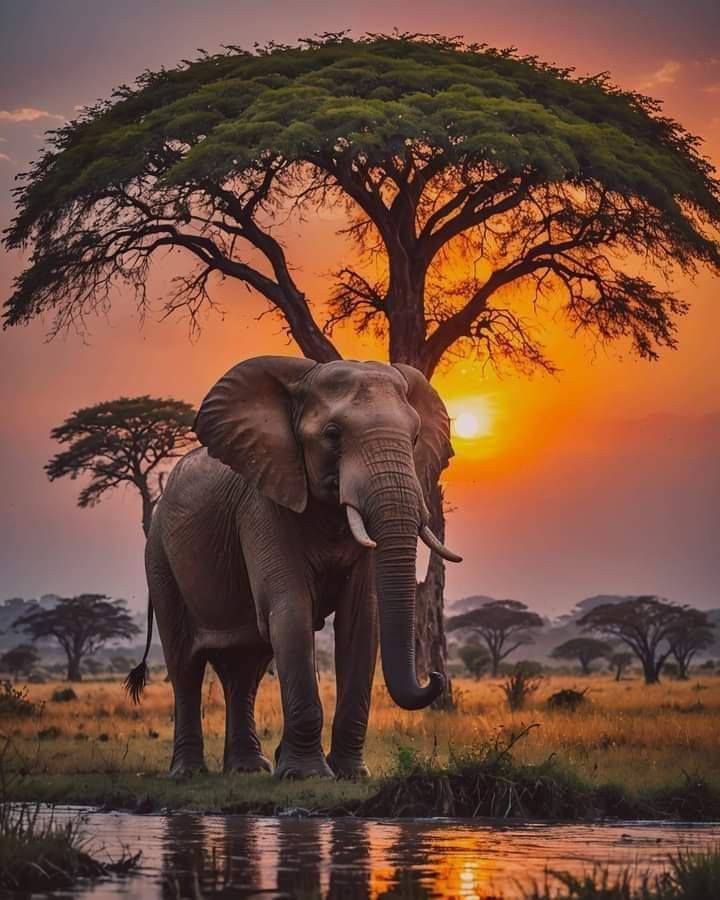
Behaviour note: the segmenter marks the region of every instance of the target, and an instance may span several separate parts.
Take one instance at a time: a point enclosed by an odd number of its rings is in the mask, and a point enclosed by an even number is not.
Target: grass
[[[4,803],[0,807],[0,890],[30,892],[53,890],[70,886],[80,878],[99,878],[114,872],[127,872],[137,864],[140,855],[124,858],[117,862],[100,862],[91,855],[88,841],[79,818],[60,826],[51,819],[39,821],[39,807],[14,806]]]
[[[628,871],[613,879],[606,872],[596,871],[578,878],[567,873],[555,872],[551,874],[560,885],[552,887],[536,888],[526,900],[707,900],[720,896],[720,849],[699,853],[683,852],[669,857],[666,871],[657,876],[633,877],[633,873]]]
[[[584,815],[615,810],[618,815],[666,810],[678,815],[711,817],[720,788],[717,757],[720,728],[720,676],[704,675],[686,682],[667,681],[647,687],[639,679],[617,682],[607,676],[545,678],[520,712],[509,711],[498,681],[455,679],[458,710],[409,712],[396,708],[381,683],[375,685],[366,756],[374,778],[362,783],[312,781],[280,785],[267,775],[220,777],[224,723],[223,696],[217,681],[209,676],[202,692],[207,761],[212,773],[177,784],[164,778],[170,758],[172,737],[172,691],[161,679],[151,683],[139,708],[126,700],[119,682],[86,682],[74,686],[78,698],[61,704],[46,702],[39,717],[3,717],[0,727],[11,743],[4,762],[13,777],[12,798],[24,800],[86,803],[136,809],[186,808],[273,811],[281,809],[369,809],[371,799],[422,763],[426,779],[430,760],[437,779],[457,779],[460,759],[486,773],[488,756],[530,724],[537,725],[512,747],[513,783],[562,783],[562,795],[575,799],[558,806]],[[267,677],[261,686],[257,708],[258,731],[269,756],[279,740],[282,719],[277,679]],[[559,690],[587,688],[586,701],[576,711],[548,708],[547,699]],[[335,688],[328,676],[319,685],[327,720],[324,742],[327,748]],[[29,698],[39,705],[64,685],[30,685]],[[510,809],[514,815],[535,807],[521,789]],[[465,815],[466,788],[453,800]],[[502,812],[501,801],[490,807]]]

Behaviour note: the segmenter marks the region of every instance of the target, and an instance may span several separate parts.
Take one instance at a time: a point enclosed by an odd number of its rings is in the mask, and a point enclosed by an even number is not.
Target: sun
[[[480,396],[464,397],[448,403],[452,424],[452,432],[455,437],[464,440],[471,441],[489,436],[492,431],[492,414],[487,398]]]

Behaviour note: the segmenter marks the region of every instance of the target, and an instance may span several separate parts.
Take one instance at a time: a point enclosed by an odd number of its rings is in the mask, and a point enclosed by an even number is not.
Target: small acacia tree
[[[340,356],[331,335],[338,324],[375,332],[386,340],[388,359],[417,366],[429,379],[449,355],[471,354],[481,362],[553,370],[535,326],[550,317],[605,342],[624,338],[639,356],[654,360],[660,348],[676,345],[676,319],[687,310],[687,301],[666,288],[666,275],[675,268],[692,275],[699,265],[719,271],[720,186],[696,139],[665,115],[651,98],[614,87],[605,75],[578,78],[571,70],[444,36],[372,35],[353,41],[344,34],[330,34],[292,46],[271,44],[252,53],[230,45],[224,52],[144,75],[60,128],[16,189],[17,215],[6,235],[7,248],[29,248],[30,259],[5,307],[5,324],[15,325],[52,311],[55,332],[110,304],[111,290],[118,282],[130,288],[144,309],[152,258],[171,249],[197,268],[180,270],[166,309],[186,311],[195,323],[219,279],[229,279],[264,296],[302,353],[321,362]],[[303,289],[277,226],[291,214],[311,216],[328,207],[347,211],[344,233],[357,244],[357,258],[338,272],[323,322]],[[418,595],[418,668],[445,671],[442,599],[445,571],[435,554]],[[432,529],[443,540],[442,496],[435,485],[427,485]]]
[[[16,681],[19,674],[28,674],[37,664],[39,660],[39,655],[37,650],[33,645],[27,644],[20,644],[0,655],[0,671],[9,672]]]
[[[564,642],[554,648],[550,655],[552,659],[575,660],[579,661],[583,675],[590,675],[590,664],[595,660],[608,657],[612,651],[610,645],[604,641],[589,637],[577,637]]]
[[[598,632],[617,639],[627,645],[640,661],[647,685],[658,682],[663,665],[671,653],[671,637],[676,631],[688,608],[675,605],[663,598],[648,595],[626,598],[618,602],[601,604],[582,616],[578,623],[581,627]]]
[[[67,680],[73,682],[82,681],[81,663],[109,641],[130,639],[139,633],[139,628],[135,625],[122,600],[109,600],[105,595],[83,594],[72,598],[60,598],[52,609],[38,608],[16,619],[12,627],[26,632],[35,640],[47,637],[55,637],[67,656]]]
[[[715,639],[714,628],[706,613],[696,609],[688,608],[683,611],[669,636],[669,642],[672,655],[678,667],[678,678],[687,679],[690,664],[695,655],[700,651],[712,645]]]
[[[181,456],[196,444],[192,429],[195,413],[190,405],[181,401],[143,396],[105,402],[73,412],[65,422],[52,430],[51,437],[68,447],[51,459],[45,467],[50,480],[68,476],[73,479],[83,475],[91,475],[91,481],[79,494],[78,505],[83,508],[97,504],[107,492],[122,485],[131,484],[139,492],[142,502],[142,525],[144,533],[148,534],[154,507],[160,494],[161,480],[169,461]]]
[[[518,600],[488,600],[478,608],[448,619],[446,627],[449,632],[464,629],[480,637],[486,645],[491,661],[491,672],[493,677],[497,676],[500,663],[519,647],[534,643],[530,630],[542,627],[543,621],[539,615],[528,610],[527,606]]]
[[[608,660],[615,674],[615,681],[621,681],[624,672],[632,663],[634,658],[634,654],[629,652],[618,651],[612,653]]]
[[[481,678],[490,667],[491,663],[491,658],[489,653],[485,646],[479,644],[469,643],[461,646],[457,652],[464,666],[471,675],[476,679]]]

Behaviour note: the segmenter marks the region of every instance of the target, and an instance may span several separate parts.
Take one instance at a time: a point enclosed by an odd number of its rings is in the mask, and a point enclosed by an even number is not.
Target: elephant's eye
[[[333,449],[337,449],[339,446],[341,435],[339,427],[333,424],[329,424],[323,431],[323,437],[329,445],[333,446]]]

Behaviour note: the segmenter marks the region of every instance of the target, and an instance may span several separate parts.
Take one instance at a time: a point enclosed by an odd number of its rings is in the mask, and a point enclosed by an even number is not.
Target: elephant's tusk
[[[426,524],[420,529],[420,538],[429,548],[440,556],[449,561],[458,563],[463,561],[461,557],[447,549]]]
[[[353,506],[346,505],[346,509],[349,528],[356,541],[362,546],[368,549],[376,548],[377,544],[369,537],[361,515]]]

